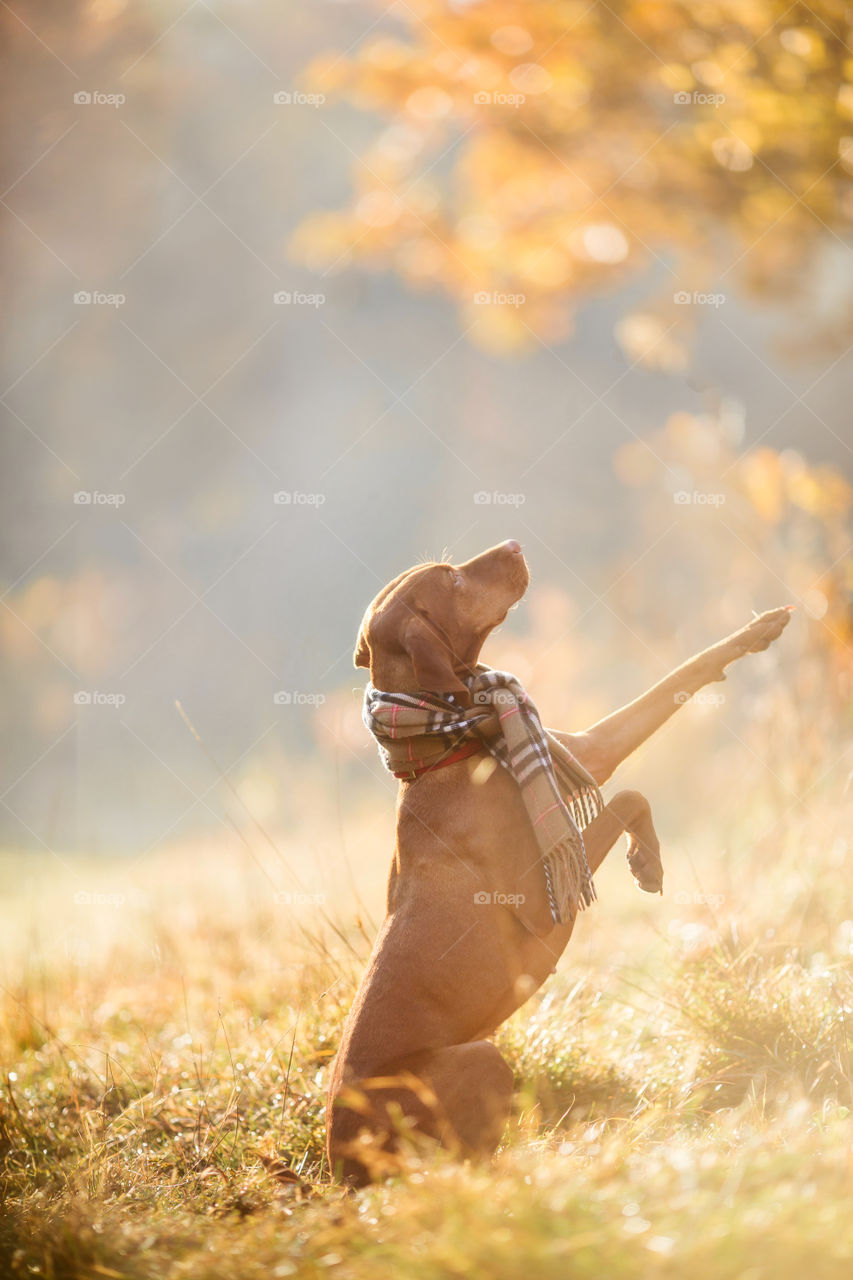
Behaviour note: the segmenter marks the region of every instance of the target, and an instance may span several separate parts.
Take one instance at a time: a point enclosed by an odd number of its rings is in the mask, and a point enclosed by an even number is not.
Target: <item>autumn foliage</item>
[[[578,301],[645,274],[657,323],[627,324],[620,335],[631,356],[671,368],[683,362],[683,348],[663,338],[669,325],[688,331],[691,310],[677,305],[678,295],[725,285],[783,301],[808,295],[817,244],[837,241],[853,215],[853,66],[850,10],[835,0],[790,5],[781,0],[740,0],[736,2],[525,0],[456,4],[415,0],[393,12],[401,32],[368,38],[352,56],[330,55],[309,69],[311,84],[384,118],[385,126],[353,166],[353,199],[346,209],[314,214],[296,234],[296,254],[323,272],[357,262],[394,269],[409,285],[439,289],[454,298],[477,341],[497,349],[566,336]],[[477,305],[484,293],[493,305]]]

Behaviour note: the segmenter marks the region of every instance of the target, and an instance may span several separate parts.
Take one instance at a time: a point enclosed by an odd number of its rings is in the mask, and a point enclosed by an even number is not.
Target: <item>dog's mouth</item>
[[[523,556],[519,554],[517,566],[515,570],[514,579],[511,588],[514,598],[508,608],[516,608],[526,593],[530,582],[530,573]]]
[[[514,596],[504,613],[504,619],[509,612],[518,609],[528,589],[530,580],[529,572],[526,565],[522,559],[521,567],[522,571],[522,575],[515,589]]]
[[[510,589],[511,593],[509,601],[504,607],[500,615],[492,625],[492,629],[498,627],[504,623],[509,613],[518,609],[527,591],[529,584],[529,573],[522,557],[520,567],[521,572],[518,582],[512,585]]]
[[[492,632],[504,624],[507,618],[509,613],[518,609],[525,593],[523,590],[520,596],[513,602],[506,607],[496,621],[490,624],[487,630]]]

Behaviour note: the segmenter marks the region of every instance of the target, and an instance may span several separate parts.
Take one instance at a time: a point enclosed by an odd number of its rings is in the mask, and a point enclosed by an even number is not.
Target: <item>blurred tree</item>
[[[298,231],[294,250],[311,267],[339,269],[355,261],[396,269],[410,285],[440,288],[456,299],[475,339],[497,351],[568,334],[573,304],[593,292],[618,286],[637,273],[654,268],[659,294],[650,310],[621,320],[617,334],[629,356],[666,369],[684,364],[683,339],[698,308],[678,304],[735,279],[755,296],[800,302],[817,291],[816,248],[840,239],[853,217],[853,64],[850,8],[839,0],[815,0],[810,6],[779,0],[496,0],[490,3],[413,0],[391,14],[403,25],[401,38],[384,34],[364,43],[355,56],[327,57],[308,72],[312,86],[388,116],[388,125],[355,168],[353,202],[345,211],[316,213]]]
[[[628,555],[614,596],[623,615],[641,621],[649,635],[671,636],[680,601],[682,629],[711,632],[721,624],[735,628],[751,609],[791,603],[800,614],[786,645],[769,660],[777,669],[761,700],[750,707],[750,724],[740,732],[762,744],[759,751],[796,792],[817,770],[846,759],[845,776],[849,773],[850,734],[853,715],[853,486],[836,468],[811,463],[795,449],[779,451],[763,444],[744,453],[738,448],[742,430],[737,405],[722,403],[717,413],[700,416],[677,412],[646,442],[629,442],[614,457],[615,474],[634,495],[641,544],[650,548],[639,575],[630,572],[635,555]],[[672,537],[677,537],[679,555],[672,554]],[[649,580],[657,583],[654,594],[647,591]]]

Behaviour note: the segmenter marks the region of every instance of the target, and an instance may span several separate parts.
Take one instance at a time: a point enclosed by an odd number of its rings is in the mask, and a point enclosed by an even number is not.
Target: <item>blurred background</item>
[[[390,854],[393,789],[359,720],[364,673],[352,670],[353,641],[365,606],[387,580],[423,556],[463,559],[508,536],[521,540],[533,575],[528,596],[483,654],[525,681],[548,723],[581,729],[765,607],[796,603],[797,618],[776,650],[740,665],[708,700],[697,699],[620,775],[649,792],[664,841],[702,839],[722,852],[742,806],[759,803],[768,856],[786,814],[814,815],[813,838],[843,860],[846,839],[826,809],[849,788],[853,575],[851,568],[853,100],[849,17],[841,4],[520,3],[245,0],[21,0],[2,7],[6,136],[2,201],[6,340],[2,466],[3,846],[58,856],[197,850],[204,873],[216,878],[215,850],[230,845],[262,860],[285,845],[303,883],[330,891],[367,860],[378,885]]]

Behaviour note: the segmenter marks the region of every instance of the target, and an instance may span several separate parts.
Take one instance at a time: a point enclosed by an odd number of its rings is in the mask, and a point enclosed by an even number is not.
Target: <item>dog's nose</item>
[[[503,548],[509,552],[519,554],[522,550],[520,543],[515,540],[511,539],[503,542]]]

